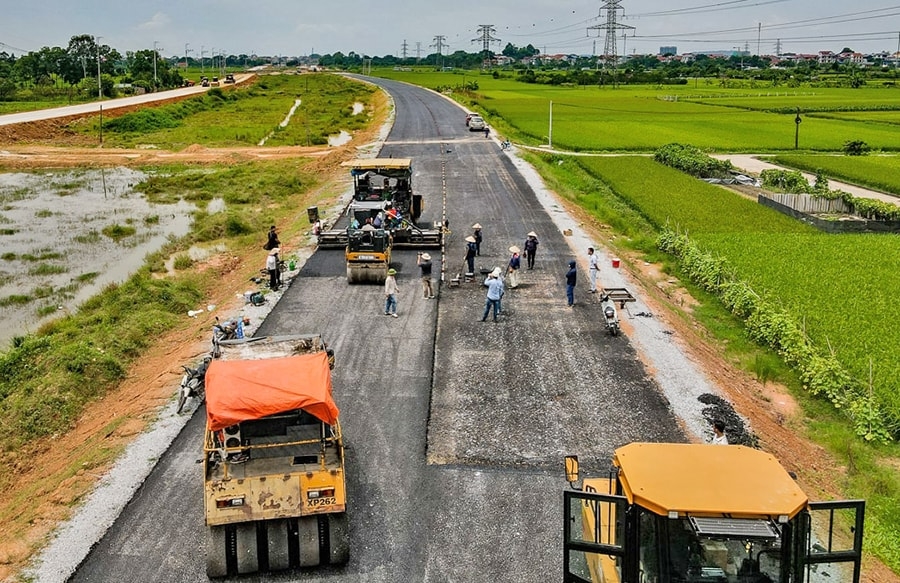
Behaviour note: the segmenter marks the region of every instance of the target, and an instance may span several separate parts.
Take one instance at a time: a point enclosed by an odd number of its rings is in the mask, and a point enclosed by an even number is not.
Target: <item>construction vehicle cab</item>
[[[564,493],[564,582],[569,583],[744,583],[859,582],[865,501],[811,503],[790,475],[770,454],[742,446],[634,443],[616,450],[609,478],[585,479],[578,488],[578,465],[576,456],[566,458],[567,478],[574,488]]]
[[[391,210],[414,225],[424,210],[422,196],[413,192],[412,185],[412,160],[407,158],[376,158],[351,160],[342,164],[350,169],[353,180],[353,195],[348,212],[359,220],[361,225],[369,218],[374,219],[379,213]]]
[[[348,260],[348,281],[355,282],[351,277],[351,256],[357,252],[349,234],[370,224],[376,230],[385,230],[382,240],[390,247],[413,248],[441,248],[444,231],[442,222],[438,221],[430,227],[420,227],[417,223],[424,209],[423,197],[412,189],[412,161],[406,158],[375,158],[346,161],[342,165],[349,168],[353,182],[353,192],[345,214],[336,224],[348,226],[320,231],[317,236],[318,248],[345,248]],[[384,281],[384,275],[377,279],[364,278],[356,281]],[[385,257],[377,256],[374,261],[381,263]],[[387,262],[383,270],[386,274]]]

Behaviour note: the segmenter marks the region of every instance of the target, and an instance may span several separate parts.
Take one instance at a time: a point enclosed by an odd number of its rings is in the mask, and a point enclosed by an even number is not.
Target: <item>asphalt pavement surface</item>
[[[451,230],[444,255],[434,251],[436,280],[444,272],[436,299],[423,298],[413,249],[394,252],[400,288],[398,318],[384,317],[382,287],[347,284],[342,250],[319,250],[304,265],[255,335],[321,333],[337,355],[333,378],[347,449],[348,507],[351,526],[351,558],[347,566],[242,576],[239,581],[323,581],[546,582],[561,578],[563,455],[578,453],[585,471],[605,472],[614,448],[633,441],[686,441],[668,401],[644,367],[627,336],[609,337],[601,327],[599,305],[586,291],[587,273],[582,270],[575,307],[565,305],[564,273],[574,252],[522,174],[493,138],[467,131],[461,107],[432,92],[398,82],[370,80],[388,90],[396,105],[396,120],[379,156],[410,157],[414,165],[413,189],[425,195],[424,223],[447,218]],[[201,457],[204,410],[200,409],[171,445],[115,522],[69,580],[75,582],[206,582]],[[506,291],[500,322],[480,322],[485,300],[481,271],[508,264],[510,244],[521,246],[531,230],[538,233],[540,242],[534,271],[523,267],[520,287]],[[475,280],[451,287],[448,281],[462,271],[466,237],[475,221],[483,225],[484,237]]]

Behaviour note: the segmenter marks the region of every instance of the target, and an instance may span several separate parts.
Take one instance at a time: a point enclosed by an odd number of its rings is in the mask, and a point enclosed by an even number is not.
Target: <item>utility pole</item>
[[[158,84],[157,69],[157,62],[158,48],[157,50],[158,41],[154,41],[153,45],[154,47],[154,56],[153,54],[154,60],[154,88],[155,90]]]
[[[490,45],[493,41],[499,44],[500,40],[492,35],[497,32],[493,25],[487,25],[483,24],[478,26],[478,33],[480,36],[472,40],[472,42],[482,42],[483,66],[490,64],[492,55],[490,49]]]
[[[102,82],[101,71],[100,48],[100,42],[99,42],[102,37],[98,36],[94,38],[97,46],[97,59],[98,81],[98,99],[102,99]]]
[[[204,60],[205,52],[204,47],[205,46],[201,45],[200,57],[201,63],[201,74],[202,76],[205,72],[204,67]]]
[[[437,52],[440,56],[440,68],[443,69],[443,52],[444,42],[447,36],[443,35],[438,35],[434,37],[434,44],[430,45],[432,47],[436,47]],[[438,65],[438,63],[435,64]]]
[[[604,65],[604,70],[610,67],[616,69],[618,62],[616,44],[617,30],[624,30],[626,35],[628,30],[634,30],[634,27],[622,24],[618,22],[618,12],[625,9],[621,6],[622,0],[603,0],[600,13],[606,8],[606,22],[604,23],[588,27],[588,31],[595,30],[605,30]]]
[[[760,52],[761,32],[761,23],[762,22],[758,23],[758,29],[757,50],[757,56],[760,56]]]
[[[185,74],[187,73],[188,63],[188,54],[190,51],[189,47],[189,43],[185,43]]]

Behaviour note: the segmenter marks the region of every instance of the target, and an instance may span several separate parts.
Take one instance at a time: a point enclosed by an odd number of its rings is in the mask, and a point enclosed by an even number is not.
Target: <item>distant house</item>
[[[864,66],[866,63],[866,58],[861,53],[855,52],[845,52],[840,54],[836,56],[836,62],[843,64],[848,64],[860,66]]]
[[[823,65],[832,64],[837,62],[837,55],[831,51],[820,51],[818,54],[818,63]]]

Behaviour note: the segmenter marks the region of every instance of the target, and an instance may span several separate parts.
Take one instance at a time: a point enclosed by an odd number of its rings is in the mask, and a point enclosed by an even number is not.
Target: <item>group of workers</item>
[[[404,218],[401,212],[394,206],[389,204],[387,209],[379,212],[373,217],[369,217],[365,219],[365,223],[361,224],[357,218],[353,217],[350,222],[349,229],[360,229],[367,225],[369,225],[375,229],[384,229],[389,230],[399,228],[403,225]]]

